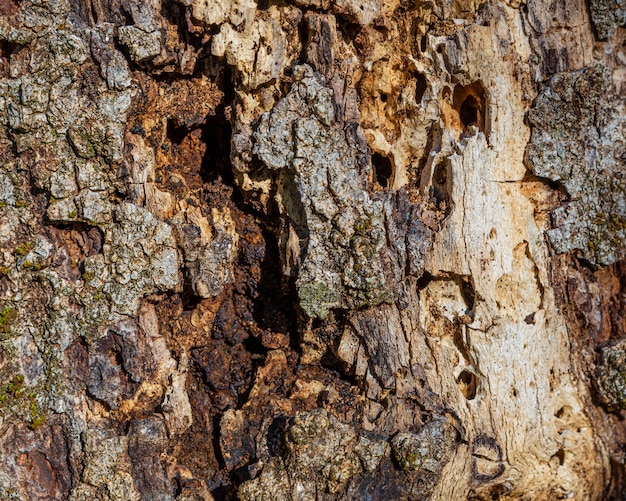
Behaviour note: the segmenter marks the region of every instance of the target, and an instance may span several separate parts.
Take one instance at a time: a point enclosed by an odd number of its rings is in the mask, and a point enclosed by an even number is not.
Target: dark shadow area
[[[167,128],[166,135],[170,142],[174,145],[180,145],[183,141],[190,131],[187,127],[183,125],[177,126],[173,120],[169,119],[167,121]],[[143,127],[135,125],[131,130],[132,133],[142,135],[141,132],[143,129]],[[142,134],[145,135],[145,130]]]
[[[393,184],[394,169],[390,158],[381,155],[377,153],[374,153],[371,158],[372,166],[373,167],[374,183],[378,183],[383,188],[390,188]]]
[[[206,123],[202,126],[202,140],[206,145],[206,152],[201,165],[201,177],[205,183],[211,183],[215,181],[220,177],[225,184],[232,186],[234,185],[234,177],[230,160],[231,140],[231,126],[229,122],[225,117],[221,106],[216,115],[207,117]]]
[[[12,54],[17,50],[17,46],[14,44],[3,39],[0,43],[0,78],[7,78],[9,75],[10,59]]]
[[[265,239],[265,255],[261,264],[261,278],[258,285],[258,294],[254,302],[253,314],[256,321],[261,328],[277,333],[290,335],[290,343],[292,347],[297,346],[297,334],[298,329],[297,318],[298,295],[292,278],[286,277],[282,274],[281,260],[278,242],[275,234],[266,230],[262,232]]]
[[[267,447],[270,455],[276,457],[286,457],[287,451],[285,440],[285,434],[287,429],[288,421],[285,416],[278,416],[272,420],[267,432]]]
[[[446,161],[441,161],[434,169],[432,180],[432,184],[430,190],[431,200],[438,208],[442,209],[445,207],[449,211],[449,192],[451,188],[451,179],[449,179],[449,169]]]
[[[460,288],[461,294],[470,312],[474,309],[476,295],[475,290],[473,283],[472,277],[470,276],[466,278],[460,278]]]
[[[428,87],[426,77],[420,73],[416,73],[415,76],[416,80],[415,99],[416,104],[421,104],[422,99]]]
[[[479,111],[480,105],[474,96],[469,95],[461,105],[460,112],[460,119],[464,126],[468,126],[473,124],[477,124],[479,119]]]

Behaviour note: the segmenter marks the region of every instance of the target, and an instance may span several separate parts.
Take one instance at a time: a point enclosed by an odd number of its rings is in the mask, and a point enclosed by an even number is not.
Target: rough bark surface
[[[242,0],[0,0],[0,500],[307,500],[624,499],[626,427],[626,9],[622,0],[415,0],[289,0],[285,2]]]

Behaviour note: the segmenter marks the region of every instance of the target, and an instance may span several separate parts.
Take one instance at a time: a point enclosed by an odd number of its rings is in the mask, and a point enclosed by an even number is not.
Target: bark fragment
[[[619,2],[559,2],[475,1],[433,2],[297,0],[291,3],[228,1],[0,1],[0,357],[0,493],[2,499],[335,499],[618,499],[623,489],[622,346],[624,333],[623,158],[625,61]]]

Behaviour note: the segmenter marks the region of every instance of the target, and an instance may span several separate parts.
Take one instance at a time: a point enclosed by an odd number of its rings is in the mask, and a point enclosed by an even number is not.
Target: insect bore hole
[[[381,155],[377,153],[374,153],[371,158],[374,174],[374,182],[379,184],[383,188],[389,188],[393,183],[393,166],[390,158]]]

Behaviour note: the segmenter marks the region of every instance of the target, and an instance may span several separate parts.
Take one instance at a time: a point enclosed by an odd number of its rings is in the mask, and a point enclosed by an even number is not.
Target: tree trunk
[[[0,500],[307,500],[624,499],[626,427],[626,10],[622,0],[261,1],[243,0],[0,0]]]

